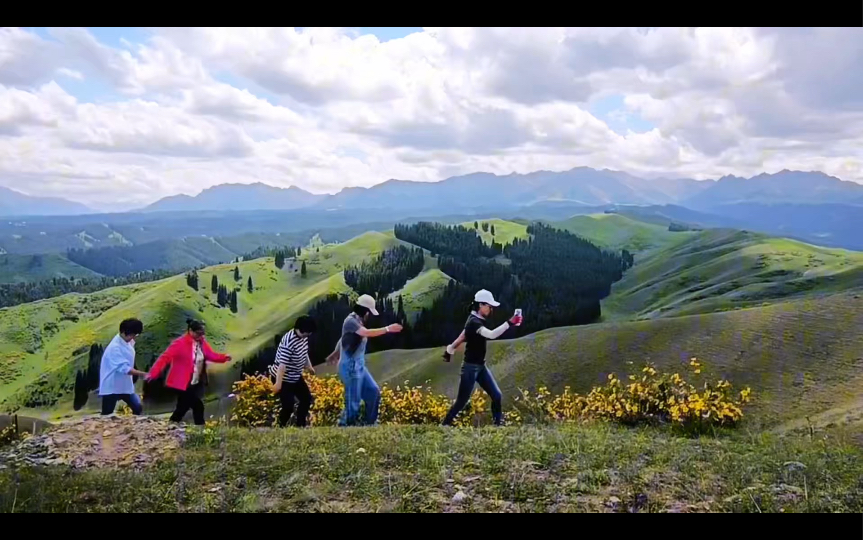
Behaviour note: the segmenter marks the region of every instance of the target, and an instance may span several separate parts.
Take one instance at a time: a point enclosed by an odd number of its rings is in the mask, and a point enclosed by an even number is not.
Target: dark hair
[[[205,329],[205,324],[202,322],[194,319],[188,318],[186,321],[188,329],[193,332],[197,332]]]
[[[355,304],[352,311],[361,317],[365,317],[370,311],[369,309],[363,306],[358,305],[360,304]]]
[[[132,318],[121,321],[119,328],[119,333],[126,335],[137,335],[143,333],[143,323],[137,319]]]
[[[304,333],[313,333],[317,330],[317,326],[315,320],[311,317],[306,315],[302,315],[296,320],[294,325],[294,329]]]

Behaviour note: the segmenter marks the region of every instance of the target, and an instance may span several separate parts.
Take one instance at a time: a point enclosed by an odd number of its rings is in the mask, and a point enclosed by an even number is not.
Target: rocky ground
[[[180,426],[148,417],[134,416],[99,416],[81,419],[62,424],[40,435],[32,436],[0,450],[0,469],[31,465],[64,465],[79,469],[110,467],[123,467],[142,468],[175,452],[181,447],[185,437],[185,430]]]

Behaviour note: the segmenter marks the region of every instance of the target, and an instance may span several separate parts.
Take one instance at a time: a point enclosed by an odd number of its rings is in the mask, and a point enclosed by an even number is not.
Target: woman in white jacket
[[[458,414],[467,404],[472,394],[475,384],[479,384],[491,399],[494,425],[502,425],[503,420],[502,409],[502,394],[492,374],[485,363],[486,341],[496,339],[508,330],[511,325],[521,324],[521,316],[517,314],[494,330],[486,328],[486,320],[495,308],[500,305],[488,290],[481,290],[475,294],[473,309],[467,320],[463,331],[457,340],[447,347],[446,359],[452,355],[462,342],[466,343],[465,352],[457,398],[444,419],[443,425],[451,425]]]

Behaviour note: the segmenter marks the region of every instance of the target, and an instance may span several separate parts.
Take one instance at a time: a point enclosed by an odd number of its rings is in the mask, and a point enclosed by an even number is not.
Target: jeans
[[[195,425],[204,425],[204,405],[201,397],[203,393],[203,388],[200,383],[195,385],[190,385],[185,391],[177,391],[177,404],[175,410],[170,418],[171,422],[181,422],[188,411],[192,410]]]
[[[279,417],[279,425],[285,428],[294,410],[294,405],[295,397],[299,403],[297,408],[296,423],[296,427],[305,427],[311,406],[313,401],[313,397],[304,379],[301,377],[297,382],[283,382],[279,395],[281,403],[281,409]]]
[[[134,394],[110,394],[101,396],[102,402],[102,406],[101,415],[109,415],[114,413],[117,402],[122,401],[126,403],[131,409],[134,415],[140,415],[143,409],[142,404],[138,395],[133,393]]]
[[[493,420],[495,425],[502,425],[502,395],[499,387],[489,369],[483,364],[462,363],[460,383],[456,400],[445,417],[442,425],[452,425],[455,418],[464,408],[469,401],[476,383],[487,393],[491,400]]]
[[[339,420],[339,426],[352,426],[358,423],[360,408],[360,401],[365,402],[365,414],[363,422],[366,425],[374,425],[377,421],[380,399],[380,389],[364,365],[351,361],[340,362],[339,369],[340,379],[345,388],[345,407]]]

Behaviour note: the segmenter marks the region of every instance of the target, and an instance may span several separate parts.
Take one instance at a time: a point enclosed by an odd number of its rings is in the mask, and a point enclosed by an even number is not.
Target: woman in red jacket
[[[147,381],[157,379],[166,366],[170,365],[165,386],[178,391],[177,406],[171,417],[171,421],[180,422],[191,407],[195,425],[204,425],[204,405],[202,401],[204,387],[207,381],[206,362],[224,363],[231,360],[230,356],[214,352],[205,339],[206,330],[203,322],[187,318],[187,333],[175,340],[157,360],[146,377]]]

